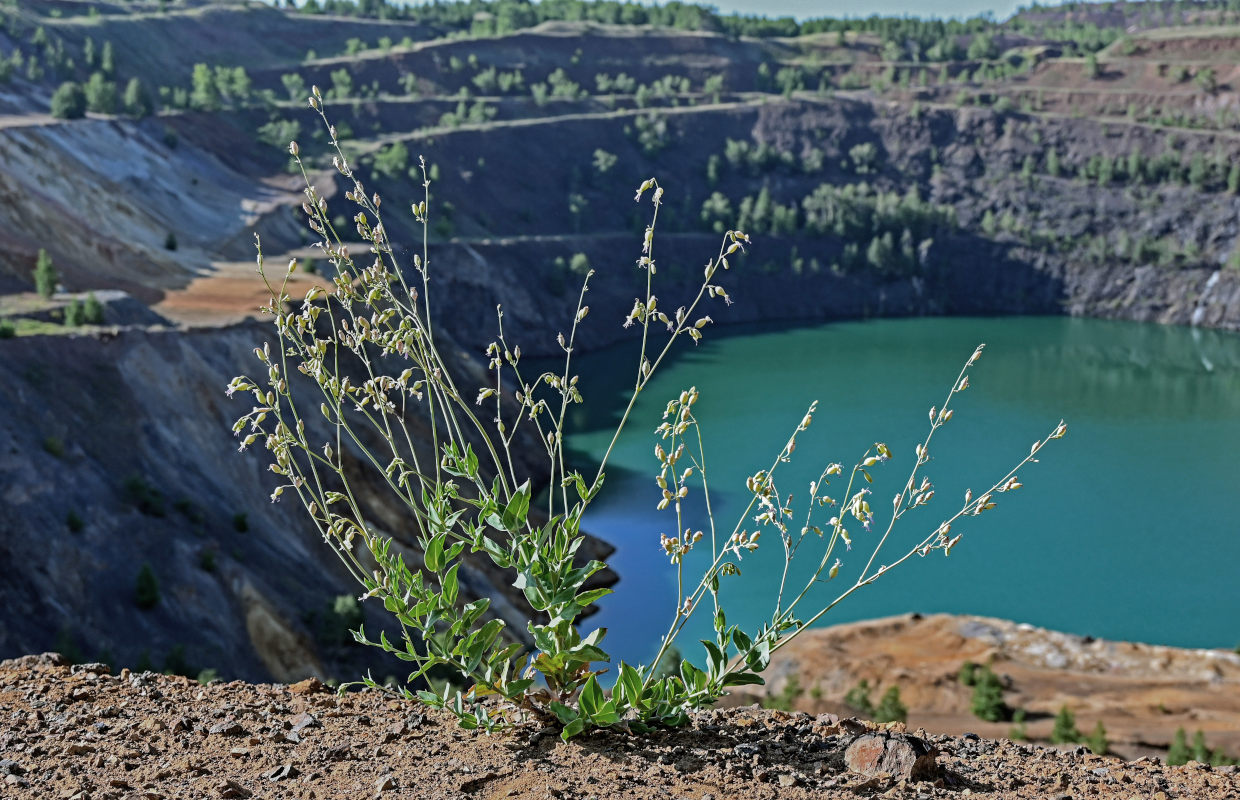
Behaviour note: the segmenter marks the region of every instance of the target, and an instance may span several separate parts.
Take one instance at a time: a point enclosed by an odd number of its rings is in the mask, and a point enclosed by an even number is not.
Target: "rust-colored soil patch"
[[[1210,748],[1221,747],[1230,758],[1240,755],[1240,654],[1216,650],[1196,650],[1093,639],[995,619],[939,614],[902,616],[809,631],[775,656],[769,690],[778,695],[795,675],[804,691],[795,706],[811,712],[851,713],[840,702],[846,692],[864,678],[877,690],[871,694],[874,702],[892,685],[898,686],[912,725],[952,733],[976,732],[991,737],[1007,736],[1012,724],[983,722],[969,712],[972,689],[958,682],[959,667],[967,660],[991,665],[1004,681],[1007,705],[1028,710],[1028,736],[1048,741],[1056,711],[1065,704],[1075,713],[1078,729],[1087,734],[1098,720],[1104,722],[1112,748],[1128,757],[1162,753],[1177,729],[1202,730]]]

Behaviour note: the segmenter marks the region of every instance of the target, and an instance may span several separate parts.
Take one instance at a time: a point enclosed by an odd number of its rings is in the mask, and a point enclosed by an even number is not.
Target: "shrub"
[[[883,695],[875,711],[873,718],[875,722],[883,723],[896,721],[907,722],[908,710],[901,700],[898,686],[891,686]]]
[[[37,293],[46,299],[51,297],[55,293],[59,277],[53,265],[52,259],[45,249],[40,248],[37,257],[33,277]]]
[[[88,110],[98,113],[107,114],[115,114],[118,108],[118,95],[116,83],[107,79],[102,72],[96,72],[91,75],[84,88]]]
[[[85,116],[87,109],[87,102],[85,93],[80,84],[70,81],[61,84],[52,95],[50,105],[50,112],[52,116],[61,119],[79,119]]]
[[[85,324],[96,325],[104,324],[104,308],[94,293],[90,291],[82,307],[82,317]]]
[[[177,239],[174,232],[168,232],[165,239],[164,246],[166,250],[172,251],[176,251],[178,247]]]
[[[82,304],[78,299],[74,298],[64,309],[63,321],[65,326],[72,327],[76,327],[82,325],[84,320],[84,310]]]
[[[1102,721],[1098,721],[1090,735],[1085,739],[1085,743],[1092,753],[1099,755],[1106,755],[1109,750],[1109,743],[1106,734],[1106,730]]]
[[[1181,727],[1176,730],[1165,761],[1168,766],[1183,765],[1187,763],[1190,754],[1187,743],[1185,730]]]
[[[150,115],[154,108],[151,96],[139,78],[133,77],[127,83],[122,101],[122,105],[126,114],[140,119]]]
[[[232,525],[234,530],[239,533],[243,533],[248,532],[249,528],[248,519],[248,514],[245,512],[236,512],[232,518]]]
[[[199,564],[200,568],[209,573],[215,573],[217,566],[217,555],[215,551],[210,549],[204,549],[199,556]]]
[[[1082,736],[1076,727],[1074,713],[1065,705],[1060,708],[1055,717],[1051,737],[1051,743],[1073,743],[1082,741]]]
[[[1003,688],[1002,683],[997,674],[988,666],[983,665],[977,668],[974,673],[973,693],[971,701],[971,710],[974,715],[985,721],[998,722],[1008,718],[1009,710],[1003,699]]]
[[[136,579],[134,599],[138,607],[145,610],[153,609],[158,603],[160,598],[158,584],[154,571],[148,563],[142,563]]]
[[[844,704],[856,711],[860,715],[871,719],[875,713],[875,709],[870,698],[871,688],[867,679],[862,679],[859,683],[847,692],[843,700]]]
[[[146,479],[139,475],[132,475],[125,480],[123,487],[128,502],[143,514],[148,516],[163,517],[166,512],[163,494],[152,486]]]
[[[68,529],[73,533],[79,533],[84,529],[85,525],[84,521],[76,511],[71,510],[67,513],[65,522]]]
[[[781,691],[776,695],[765,697],[762,703],[762,707],[784,711],[792,711],[797,700],[804,694],[804,690],[801,686],[799,676],[794,674],[789,677]]]
[[[1209,763],[1210,756],[1210,752],[1205,740],[1204,732],[1199,728],[1194,735],[1191,750],[1191,757],[1194,761],[1204,764]]]
[[[958,682],[962,685],[971,687],[976,684],[976,673],[979,666],[974,662],[967,660],[962,665],[957,675]]]
[[[63,458],[65,451],[63,440],[59,437],[55,436],[49,436],[44,438],[43,443],[43,447],[45,451],[57,458]]]
[[[425,249],[405,271],[378,208],[330,130],[336,166],[357,209],[356,229],[369,251],[358,263],[331,230],[319,192],[305,186],[311,226],[340,277],[331,293],[313,287],[302,302],[289,304],[276,288],[266,311],[276,318],[278,346],[258,348],[262,379],[238,376],[227,387],[259,401],[233,427],[244,448],[262,440],[279,481],[271,496],[296,495],[322,536],[365,591],[400,621],[399,637],[371,639],[360,625],[355,638],[413,663],[412,683],[437,670],[455,676],[435,691],[400,688],[402,696],[452,711],[464,727],[490,730],[531,718],[558,720],[563,739],[624,721],[629,730],[684,723],[692,710],[710,705],[736,685],[759,684],[772,656],[846,597],[914,557],[957,547],[961,520],[983,514],[1021,484],[1015,475],[1067,429],[1061,423],[999,480],[964,502],[928,531],[877,562],[897,520],[931,501],[934,488],[919,470],[928,463],[930,438],[953,417],[952,400],[969,386],[968,373],[983,351],[973,351],[940,407],[929,410],[929,430],[891,507],[892,515],[854,581],[848,578],[834,601],[819,603],[809,595],[841,574],[837,555],[854,541],[848,527],[870,529],[878,520],[860,483],[893,455],[883,442],[868,447],[850,467],[828,462],[805,500],[809,508],[828,504],[823,493],[836,480],[839,505],[830,521],[791,530],[783,509],[788,495],[775,484],[818,408],[811,403],[769,465],[748,478],[749,503],[738,514],[745,528],[719,528],[713,514],[660,543],[683,587],[651,662],[610,666],[615,682],[608,697],[597,676],[611,657],[602,646],[606,631],[578,627],[585,610],[612,592],[586,583],[606,565],[578,559],[583,515],[602,489],[608,458],[585,474],[569,468],[563,435],[568,411],[583,400],[572,367],[592,272],[587,273],[567,332],[556,338],[564,353],[563,370],[532,375],[500,323],[488,353],[486,386],[476,387],[441,352],[428,304],[431,278]],[[653,203],[640,259],[647,285],[626,319],[642,338],[629,405],[617,423],[617,436],[627,427],[637,397],[683,339],[699,340],[711,320],[703,306],[729,297],[718,281],[750,239],[738,230],[724,233],[719,253],[705,265],[697,288],[675,313],[655,302],[654,240],[664,189],[652,178],[639,186],[635,199]],[[699,489],[709,509],[710,483],[702,469],[696,388],[674,394],[656,431],[654,478],[662,494],[657,510],[683,515],[685,498]],[[748,630],[728,623],[720,591],[737,573],[736,561],[760,547],[761,532],[793,544],[783,553],[788,569],[770,620]],[[512,576],[536,616],[527,623],[533,652],[504,634],[505,621],[488,617],[489,599],[460,603],[459,570],[467,549]],[[407,510],[422,563],[413,567],[373,525],[353,491],[367,467]],[[660,674],[687,621],[700,612],[714,623],[700,666],[684,657],[675,675]],[[512,452],[526,446],[541,447],[548,457],[546,476],[532,476]],[[423,229],[434,226],[429,185],[412,212]],[[702,574],[685,574],[684,558],[694,549],[709,551]],[[309,396],[284,376],[300,372],[318,385],[310,415]],[[322,418],[334,433],[328,446],[316,431]],[[413,448],[410,424],[430,441]],[[319,93],[311,102],[327,125]]]
[[[5,319],[0,319],[0,339],[8,339],[16,336],[16,326],[11,320]]]
[[[1014,741],[1024,741],[1029,739],[1026,723],[1026,719],[1027,713],[1025,709],[1019,708],[1014,711],[1012,717],[1013,724],[1008,733],[1008,738]]]

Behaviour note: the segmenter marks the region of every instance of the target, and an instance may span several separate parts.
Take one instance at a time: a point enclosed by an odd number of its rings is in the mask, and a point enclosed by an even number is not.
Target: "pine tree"
[[[159,594],[158,583],[152,568],[149,564],[143,563],[137,576],[135,590],[135,602],[140,608],[149,610],[157,605],[159,601]]]
[[[151,97],[138,77],[132,77],[127,84],[122,103],[126,113],[137,118],[144,118],[152,113],[153,107]]]
[[[1191,759],[1199,763],[1208,763],[1210,758],[1210,752],[1206,744],[1204,732],[1199,728],[1194,735],[1191,751]]]
[[[861,715],[868,718],[873,718],[875,710],[870,698],[871,687],[866,679],[862,679],[859,684],[848,691],[844,698],[844,703]]]
[[[1070,709],[1065,704],[1060,709],[1055,718],[1051,739],[1051,743],[1072,743],[1079,742],[1082,737],[1075,724],[1075,717]]]
[[[86,96],[80,84],[70,81],[61,84],[53,93],[50,104],[50,112],[52,116],[61,119],[79,119],[85,116],[87,105]]]
[[[1106,735],[1106,731],[1102,721],[1098,721],[1093,731],[1085,742],[1093,754],[1100,755],[1105,755],[1109,749],[1109,743]]]
[[[93,292],[89,293],[83,306],[83,320],[86,324],[97,325],[104,323],[104,310],[103,306]]]
[[[1185,729],[1181,727],[1176,730],[1166,758],[1166,764],[1169,766],[1182,765],[1186,764],[1189,758],[1189,750],[1187,745]]]
[[[106,75],[111,76],[115,70],[115,63],[112,43],[108,39],[103,43],[100,61],[100,68]]]
[[[908,710],[901,700],[898,686],[892,686],[883,695],[875,711],[873,719],[877,722],[891,722],[896,721],[907,722]]]
[[[987,666],[979,666],[974,671],[974,689],[971,702],[971,709],[975,716],[985,721],[996,722],[1006,719],[1009,713],[1003,699],[1003,689],[1002,684],[997,674]]]
[[[65,326],[70,327],[76,327],[82,325],[84,312],[81,302],[75,298],[65,307],[63,321]]]
[[[40,248],[37,258],[33,276],[37,293],[45,298],[49,298],[54,294],[58,280],[58,276],[53,265],[52,259],[45,249]]]

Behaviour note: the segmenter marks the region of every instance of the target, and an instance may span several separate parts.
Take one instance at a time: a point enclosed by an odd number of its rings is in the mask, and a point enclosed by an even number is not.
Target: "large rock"
[[[933,778],[937,771],[935,759],[938,752],[919,737],[905,734],[878,732],[860,736],[849,745],[845,753],[845,764],[851,771],[866,775],[887,774],[898,780],[919,780]]]

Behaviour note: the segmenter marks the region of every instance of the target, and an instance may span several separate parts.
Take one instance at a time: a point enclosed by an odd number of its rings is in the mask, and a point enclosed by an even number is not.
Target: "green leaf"
[[[448,606],[455,606],[456,601],[459,589],[459,584],[457,574],[460,564],[455,562],[445,575],[442,582],[442,590],[444,604]]]
[[[723,682],[723,686],[756,685],[765,685],[765,681],[761,676],[751,672],[739,672],[730,674],[726,676]]]
[[[603,597],[613,593],[612,589],[604,588],[583,592],[574,598],[574,602],[578,605],[584,608],[596,602]]]
[[[580,715],[577,711],[559,702],[553,702],[549,705],[552,711],[560,721],[566,725],[578,719]]]
[[[503,529],[513,533],[518,532],[525,524],[529,509],[530,501],[530,487],[528,479],[516,492],[512,497],[503,512],[502,517]]]
[[[579,717],[566,725],[561,733],[561,739],[566,742],[573,737],[580,734],[584,729],[584,720]]]
[[[603,707],[605,700],[601,688],[598,683],[596,676],[591,675],[581,690],[579,701],[583,714],[593,720]]]
[[[424,555],[424,561],[428,570],[432,572],[439,572],[443,566],[443,550],[444,538],[436,536],[431,538],[426,548]]]
[[[741,654],[746,654],[752,647],[752,640],[738,628],[732,632],[732,640]]]

